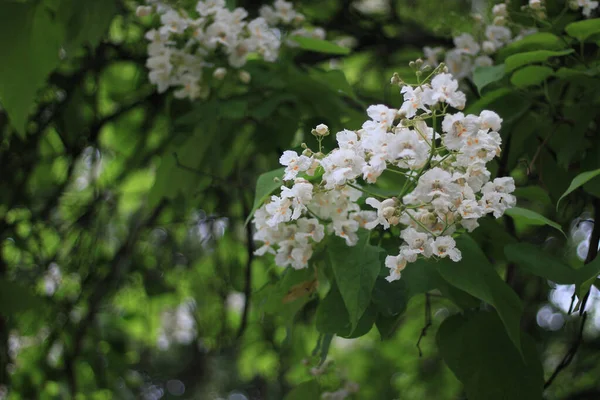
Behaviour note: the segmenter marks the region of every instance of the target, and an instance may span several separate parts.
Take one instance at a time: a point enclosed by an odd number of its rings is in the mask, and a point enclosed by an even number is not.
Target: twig
[[[432,324],[431,306],[431,302],[429,293],[426,293],[425,314],[425,324],[421,331],[420,335],[416,344],[416,346],[419,352],[419,357],[424,356],[420,347],[421,340],[426,336],[428,329]]]
[[[548,380],[544,383],[544,389],[550,386],[561,371],[569,366],[583,341],[583,334],[585,323],[587,319],[587,313],[585,310],[586,304],[591,290],[588,290],[581,302],[579,313],[581,320],[579,332],[575,341],[569,350],[565,355]],[[600,240],[600,225],[594,225],[594,227],[590,237],[588,254],[587,255],[584,264],[589,264],[595,259],[598,253],[598,247]],[[594,198],[592,202],[594,209],[594,220],[600,220],[600,199]]]

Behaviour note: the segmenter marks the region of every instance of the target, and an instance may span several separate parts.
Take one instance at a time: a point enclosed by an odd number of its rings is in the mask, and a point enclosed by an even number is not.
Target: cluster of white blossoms
[[[586,17],[590,17],[592,12],[593,11],[597,9],[599,5],[599,1],[583,0],[572,0],[570,4],[572,8],[577,9],[581,9],[582,14]],[[536,1],[534,0],[530,0],[530,4],[532,1]]]
[[[197,3],[194,13],[176,9],[155,0],[147,0],[148,5],[138,7],[136,15],[145,16],[156,12],[160,17],[161,26],[146,33],[145,37],[149,40],[147,66],[151,83],[156,84],[159,94],[172,87],[178,88],[173,94],[178,98],[187,98],[191,100],[206,97],[210,91],[204,74],[211,73],[214,79],[222,80],[232,68],[243,83],[248,83],[252,77],[247,71],[241,70],[251,55],[269,62],[277,60],[284,34],[291,36],[309,36],[324,39],[325,33],[321,28],[308,29],[303,27],[305,18],[293,8],[292,3],[281,0],[276,0],[272,6],[266,5],[260,8],[260,17],[248,20],[248,12],[243,8],[227,9],[225,0],[204,0]],[[289,46],[297,45],[294,41],[288,40],[283,43]]]
[[[479,67],[492,66],[494,62],[491,56],[511,42],[519,40],[527,35],[535,33],[536,29],[520,29],[517,35],[514,35],[512,30],[508,28],[508,11],[506,2],[492,6],[492,21],[489,25],[484,22],[484,18],[480,15],[475,15],[476,24],[474,34],[463,33],[453,38],[454,48],[447,50],[442,47],[424,47],[423,51],[426,62],[433,67],[438,65],[442,56],[451,74],[459,80],[471,76],[475,68]]]
[[[313,253],[313,246],[323,240],[327,233],[343,238],[349,247],[357,244],[359,228],[387,230],[399,225],[402,244],[397,255],[388,256],[385,263],[390,270],[388,281],[398,280],[405,266],[419,257],[461,259],[461,254],[452,235],[461,230],[471,231],[478,226],[477,220],[488,213],[498,218],[517,201],[511,193],[516,189],[512,177],[502,177],[491,180],[486,164],[500,154],[501,138],[499,134],[502,119],[493,111],[483,111],[478,115],[465,115],[461,112],[449,113],[450,109],[463,110],[466,95],[458,90],[458,83],[442,64],[417,85],[404,85],[395,74],[391,82],[401,84],[404,101],[399,110],[373,104],[366,110],[369,118],[358,131],[343,130],[336,134],[338,147],[324,155],[321,148],[321,139],[330,133],[326,125],[318,125],[312,132],[319,140],[319,152],[306,148],[300,155],[293,151],[285,151],[279,161],[286,167],[280,194],[272,196],[254,215],[256,231],[254,239],[264,244],[255,253],[260,256],[268,252],[275,255],[276,264],[283,267],[306,268]],[[398,195],[390,198],[370,194],[365,185],[376,183],[385,171],[404,176],[404,187],[398,187]],[[371,195],[364,200],[369,209],[362,210],[358,201],[364,195]],[[441,122],[442,133],[434,132],[437,121]],[[419,78],[427,68],[416,71]],[[421,69],[422,61],[415,64]]]

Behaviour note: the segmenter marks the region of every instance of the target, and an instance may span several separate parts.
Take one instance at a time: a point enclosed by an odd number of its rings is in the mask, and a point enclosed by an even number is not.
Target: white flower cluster
[[[137,7],[138,16],[145,16],[155,12],[160,15],[161,27],[147,31],[145,36],[149,40],[147,65],[150,81],[157,86],[159,94],[172,87],[178,88],[173,94],[178,98],[188,98],[192,100],[208,96],[209,85],[203,83],[203,73],[211,69],[214,79],[221,80],[228,74],[228,68],[239,69],[245,65],[250,55],[255,55],[268,62],[273,62],[277,59],[282,42],[282,28],[289,32],[293,36],[311,36],[323,39],[325,32],[319,28],[311,30],[301,27],[305,19],[303,15],[294,10],[292,3],[281,0],[276,0],[273,6],[263,6],[260,10],[260,17],[247,21],[248,13],[244,8],[237,8],[232,11],[227,8],[225,0],[202,0],[197,3],[194,13],[178,10],[157,1],[148,1],[149,5]],[[251,78],[247,71],[238,70],[238,78],[244,83],[248,83]],[[287,41],[288,46],[295,42]]]
[[[582,15],[586,17],[590,17],[592,12],[593,11],[597,9],[599,5],[599,1],[585,0],[572,0],[571,3],[572,7],[577,9],[581,8]],[[532,1],[536,1],[534,0],[530,0],[530,4]]]
[[[404,102],[399,110],[373,104],[366,110],[370,118],[358,131],[343,130],[336,135],[338,147],[327,154],[321,152],[321,139],[329,133],[326,125],[319,125],[312,132],[319,140],[319,152],[306,149],[301,155],[287,150],[279,160],[286,168],[280,195],[275,195],[254,214],[255,240],[264,243],[255,254],[273,253],[277,265],[306,268],[315,244],[321,242],[327,232],[345,239],[350,247],[358,242],[357,230],[361,227],[371,230],[379,226],[386,230],[399,225],[403,242],[398,255],[387,257],[385,264],[390,270],[389,281],[397,280],[408,262],[414,262],[419,257],[449,258],[456,262],[462,258],[452,236],[459,229],[471,231],[478,226],[477,219],[491,212],[497,219],[517,201],[510,193],[516,188],[511,177],[491,179],[486,164],[500,154],[501,137],[498,133],[503,120],[493,111],[484,111],[477,115],[465,115],[461,112],[447,113],[449,108],[464,109],[466,95],[458,90],[458,82],[440,66],[420,85],[402,87]],[[384,171],[404,175],[406,184],[398,190],[398,197],[367,197],[365,203],[373,209],[361,210],[357,202],[364,193],[371,194],[357,184],[358,180],[374,185]],[[442,134],[436,133],[426,122],[431,121],[433,126],[441,119]]]
[[[492,11],[493,20],[491,24],[485,24],[482,16],[475,15],[477,23],[475,37],[467,32],[453,38],[454,48],[447,51],[442,47],[424,47],[423,52],[427,64],[433,67],[438,66],[440,58],[444,55],[444,62],[452,75],[459,79],[470,77],[476,67],[490,66],[494,64],[493,59],[489,57],[508,44],[535,32],[535,29],[521,29],[518,35],[514,36],[512,31],[506,26],[508,15],[507,4],[501,3],[493,6]]]

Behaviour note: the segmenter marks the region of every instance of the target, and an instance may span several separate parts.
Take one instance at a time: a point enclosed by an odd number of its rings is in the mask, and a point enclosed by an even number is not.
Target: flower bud
[[[398,73],[396,72],[395,71],[390,81],[391,84],[400,86],[404,83],[403,82]]]
[[[152,7],[150,6],[138,6],[136,10],[136,16],[139,17],[145,17],[151,14],[152,12]]]
[[[418,67],[416,68],[421,68],[421,67],[423,64],[423,60],[419,58],[420,59],[415,60],[415,65]]]
[[[246,84],[250,82],[251,78],[251,77],[250,73],[244,70],[240,70],[238,74],[238,76],[241,82]]]
[[[489,54],[491,54],[495,52],[496,51],[496,47],[494,43],[491,41],[484,41],[482,44],[482,48],[484,53]]]
[[[415,69],[416,65],[417,64],[413,61],[411,61],[409,62],[409,66],[411,69]]]
[[[395,210],[396,210],[395,207],[385,207],[382,211],[383,217],[389,220],[390,218],[394,216]]]
[[[505,25],[506,21],[506,19],[502,16],[496,16],[493,21],[493,25],[500,26],[501,26]]]
[[[322,136],[320,137],[328,136],[330,132],[328,126],[324,124],[318,124],[315,129],[312,130],[312,134],[316,136]]]
[[[218,80],[223,80],[227,73],[227,69],[223,67],[220,67],[216,69],[215,70],[213,73],[213,77]]]

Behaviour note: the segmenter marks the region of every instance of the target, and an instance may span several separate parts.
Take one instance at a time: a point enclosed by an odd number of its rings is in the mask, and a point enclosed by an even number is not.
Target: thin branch
[[[421,340],[427,335],[428,328],[432,325],[432,316],[431,305],[430,294],[426,292],[425,315],[425,324],[421,331],[420,335],[416,344],[416,346],[419,352],[419,357],[424,356],[420,347]]]

